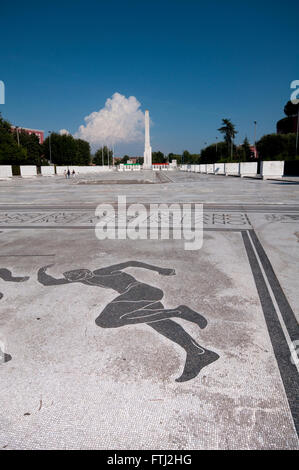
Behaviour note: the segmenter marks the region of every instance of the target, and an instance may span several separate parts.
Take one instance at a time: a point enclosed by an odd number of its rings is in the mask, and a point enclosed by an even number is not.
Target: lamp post
[[[217,149],[218,137],[216,137],[216,160],[217,158]]]
[[[51,131],[48,131],[49,135],[49,152],[50,160],[50,164],[52,163],[52,159],[51,146]]]
[[[256,131],[257,121],[254,121],[254,149],[255,159],[257,158],[256,145]]]

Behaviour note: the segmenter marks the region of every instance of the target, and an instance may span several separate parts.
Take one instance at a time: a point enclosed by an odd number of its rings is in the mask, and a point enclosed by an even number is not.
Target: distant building
[[[11,128],[14,132],[18,131],[19,133],[23,131],[30,135],[33,134],[34,134],[38,137],[40,145],[41,144],[42,144],[44,140],[44,131],[42,130],[31,129],[27,128],[12,126]]]
[[[256,147],[251,145],[250,148],[252,154],[252,158],[257,159],[258,157],[258,153]]]
[[[256,146],[252,145],[249,144],[250,152],[250,159],[258,159],[258,152]],[[243,152],[243,144],[241,144],[237,146],[238,153],[239,152]]]
[[[131,157],[125,162],[128,164],[135,164],[139,162],[141,158],[143,159],[143,157],[139,157],[138,156],[136,157]],[[123,159],[124,157],[115,156],[114,155],[113,160],[115,164],[119,164]]]

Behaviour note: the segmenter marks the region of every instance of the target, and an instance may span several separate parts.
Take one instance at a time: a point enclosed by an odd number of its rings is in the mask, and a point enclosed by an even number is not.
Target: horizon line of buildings
[[[44,131],[35,129],[27,128],[19,126],[11,126],[11,130],[18,133],[23,131],[29,135],[35,134],[38,137],[40,145],[41,144],[43,144],[44,138]]]
[[[24,131],[25,132],[29,135],[35,134],[38,138],[40,144],[43,144],[44,140],[44,130],[42,130],[27,128],[19,126],[11,126],[12,131],[20,132]],[[254,145],[250,145],[250,149],[254,159],[258,158],[258,155],[256,147]],[[141,155],[136,157],[131,157],[128,161],[129,164],[133,164],[137,162],[137,159],[143,158],[143,156]],[[113,160],[117,161],[122,159],[124,157],[114,156],[113,155]]]

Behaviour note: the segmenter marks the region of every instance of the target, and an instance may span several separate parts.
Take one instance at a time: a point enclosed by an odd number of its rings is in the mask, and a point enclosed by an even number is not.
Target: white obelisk
[[[150,127],[149,112],[147,109],[145,112],[145,144],[144,157],[144,161],[143,168],[147,169],[151,169],[152,167],[152,150],[150,144]]]

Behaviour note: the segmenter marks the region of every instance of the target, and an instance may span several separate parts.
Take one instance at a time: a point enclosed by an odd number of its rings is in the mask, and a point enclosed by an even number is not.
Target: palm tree
[[[217,130],[223,134],[224,134],[224,139],[231,148],[231,157],[232,159],[233,151],[233,140],[238,132],[236,130],[234,125],[231,121],[230,119],[222,119],[222,127],[221,127]]]

